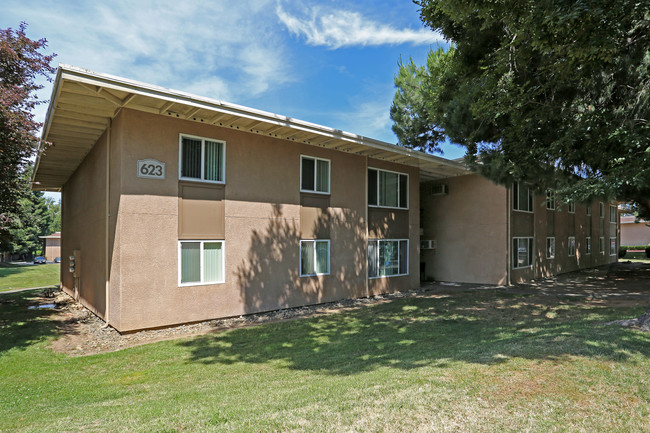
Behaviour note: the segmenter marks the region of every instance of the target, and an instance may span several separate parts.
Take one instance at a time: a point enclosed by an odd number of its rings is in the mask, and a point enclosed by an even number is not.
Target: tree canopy
[[[36,105],[44,102],[37,99],[36,92],[43,87],[34,80],[40,75],[47,77],[55,70],[49,65],[55,55],[44,55],[39,51],[46,47],[47,42],[44,38],[34,42],[25,35],[26,23],[21,23],[18,29],[0,29],[0,230],[10,225],[9,214],[18,211],[19,200],[24,197],[24,189],[20,182],[25,182],[24,173],[30,158],[33,156],[38,146],[39,140],[35,134],[42,125],[34,120],[33,110]]]
[[[599,0],[557,0],[491,1],[419,0],[421,20],[433,30],[441,33],[451,44],[448,50],[431,50],[426,65],[418,66],[412,61],[402,62],[395,78],[397,89],[391,109],[391,115],[400,144],[428,152],[440,151],[439,144],[446,139],[467,148],[466,159],[471,166],[489,178],[504,184],[516,180],[527,182],[541,189],[554,188],[561,197],[586,201],[597,195],[632,201],[643,216],[650,216],[650,3],[630,0],[607,2]]]

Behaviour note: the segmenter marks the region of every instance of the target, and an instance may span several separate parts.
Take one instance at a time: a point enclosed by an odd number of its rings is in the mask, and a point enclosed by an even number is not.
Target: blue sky
[[[424,27],[419,19],[418,7],[409,1],[228,0],[204,1],[163,0],[151,1],[55,1],[3,0],[0,28],[17,27],[22,20],[28,23],[28,35],[33,39],[44,38],[48,39],[48,51],[58,53],[54,63],[64,63],[268,111],[348,131],[392,143],[397,141],[392,131],[389,110],[395,89],[393,80],[400,57],[422,64],[430,47],[445,44],[439,35]],[[446,144],[444,156],[452,159],[463,155],[463,149]],[[52,87],[48,82],[41,97],[48,99]],[[46,107],[41,105],[36,114],[43,121]]]

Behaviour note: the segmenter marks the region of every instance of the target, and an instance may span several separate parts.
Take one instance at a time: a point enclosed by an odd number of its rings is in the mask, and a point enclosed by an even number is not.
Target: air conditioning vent
[[[436,240],[422,240],[419,242],[421,242],[420,246],[421,250],[427,250],[436,249]]]
[[[431,185],[431,195],[435,196],[440,195],[446,195],[449,193],[448,189],[448,185],[443,183],[436,183]]]

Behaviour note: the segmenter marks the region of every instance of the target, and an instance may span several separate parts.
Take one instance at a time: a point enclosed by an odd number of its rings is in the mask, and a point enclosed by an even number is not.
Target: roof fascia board
[[[356,144],[360,144],[370,147],[415,158],[422,161],[433,162],[459,170],[468,171],[466,167],[460,163],[359,135],[328,127],[272,113],[222,101],[207,98],[132,80],[106,74],[102,74],[74,66],[61,64],[57,73],[57,81],[56,86],[59,90],[62,79],[67,79],[84,83],[154,98],[205,109],[239,117],[303,131]],[[48,119],[51,119],[51,109],[55,105],[51,103],[48,112]]]

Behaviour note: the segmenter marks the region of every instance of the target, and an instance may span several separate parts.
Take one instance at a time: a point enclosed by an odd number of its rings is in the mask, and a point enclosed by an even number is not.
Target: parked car
[[[55,263],[60,263],[61,261],[61,257],[55,257],[54,262]]]
[[[34,264],[46,264],[46,258],[42,256],[38,256],[34,258]]]

